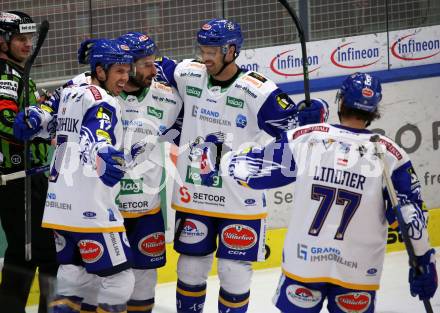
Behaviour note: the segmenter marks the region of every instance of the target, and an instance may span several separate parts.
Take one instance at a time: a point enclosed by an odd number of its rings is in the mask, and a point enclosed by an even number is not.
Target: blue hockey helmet
[[[342,97],[344,106],[346,107],[368,112],[374,112],[382,98],[382,89],[381,84],[378,78],[366,73],[361,73],[357,72],[349,76],[344,80],[337,96],[338,101]]]
[[[135,61],[141,58],[152,55],[156,54],[158,49],[155,43],[148,35],[138,32],[129,32],[117,38],[120,43],[129,47],[130,51],[129,52],[133,57]]]
[[[237,54],[239,53],[243,42],[243,38],[239,24],[233,22],[225,19],[212,19],[203,25],[197,34],[197,41],[199,45],[206,46],[216,46],[235,45]]]
[[[128,46],[122,44],[115,40],[103,39],[87,39],[81,43],[81,45],[78,51],[78,59],[80,64],[90,64],[91,69],[92,73],[96,71],[96,66],[101,65],[106,70],[113,64],[133,64],[133,58],[129,51],[130,50]]]
[[[327,122],[329,115],[329,107],[328,103],[324,100],[319,98],[310,99],[310,104],[311,105],[307,106],[305,100],[298,103],[298,118],[299,126],[303,126],[305,125],[319,123],[323,123]]]

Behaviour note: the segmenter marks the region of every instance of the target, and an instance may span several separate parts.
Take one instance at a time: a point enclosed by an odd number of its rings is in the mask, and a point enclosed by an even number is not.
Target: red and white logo
[[[143,34],[143,36],[142,34],[139,38],[140,41],[146,41],[150,38],[148,36]]]
[[[79,241],[78,245],[82,259],[85,263],[93,263],[97,261],[102,257],[104,250],[103,245],[97,241],[93,240],[83,240]]]
[[[188,191],[188,188],[184,186],[182,186],[181,188],[180,186],[179,192],[181,196],[180,200],[185,203],[189,203],[191,201],[191,197]]]
[[[343,166],[347,166],[348,164],[348,159],[342,158],[338,158],[337,160],[337,164]]]
[[[163,255],[165,252],[165,234],[162,232],[157,232],[152,234],[151,234],[141,239],[138,244],[138,248],[141,253],[147,256],[152,257],[157,257]]]
[[[401,160],[402,159],[402,155],[401,154],[395,146],[391,143],[381,138],[379,141],[381,144],[385,145],[387,150],[393,155],[395,156],[397,160]]]
[[[90,86],[86,88],[89,89],[93,96],[95,100],[101,100],[102,98],[102,96],[100,92],[97,88],[93,86]]]
[[[286,287],[286,295],[288,300],[293,304],[299,307],[304,308],[311,308],[317,305],[322,299],[322,295],[320,291],[316,290],[312,290],[308,288],[298,285],[293,284]]]
[[[230,249],[243,250],[249,249],[253,247],[257,242],[257,235],[254,229],[248,226],[239,224],[233,224],[226,227],[222,230],[221,236],[221,240],[224,245]]]
[[[367,87],[366,87],[362,89],[362,94],[364,97],[368,97],[369,98],[373,96],[374,94],[373,90]]]
[[[209,24],[204,24],[202,27],[203,30],[207,30],[206,31],[211,29],[213,27]]]
[[[343,294],[336,296],[336,303],[339,308],[344,312],[348,313],[355,312],[360,313],[364,312],[369,308],[371,301],[371,294],[364,292],[355,292],[351,293]]]
[[[310,127],[298,130],[293,133],[292,138],[293,139],[295,139],[305,134],[316,131],[319,132],[327,132],[329,131],[329,127],[323,126],[314,126]]]

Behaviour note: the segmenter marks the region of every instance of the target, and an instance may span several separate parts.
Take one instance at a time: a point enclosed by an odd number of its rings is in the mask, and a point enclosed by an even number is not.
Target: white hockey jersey
[[[65,230],[75,232],[117,232],[124,231],[123,219],[115,203],[115,199],[119,188],[118,184],[112,188],[107,186],[101,181],[95,168],[94,155],[94,147],[99,144],[106,144],[111,145],[116,149],[121,149],[122,137],[121,109],[117,99],[107,94],[105,90],[95,85],[73,86],[62,89],[58,111],[56,136],[57,145],[51,166],[48,191],[42,225],[47,228]]]
[[[59,109],[60,97],[62,92],[64,88],[75,85],[75,86],[90,85],[91,83],[91,74],[87,71],[76,76],[55,90],[52,94],[50,98],[41,104],[37,107],[32,109],[38,112],[41,120],[41,129],[36,136],[39,137],[49,139],[53,139],[55,135],[56,129],[56,124],[57,114]]]
[[[164,157],[162,153],[161,145],[158,141],[159,136],[174,123],[182,107],[182,101],[176,89],[164,83],[154,81],[149,88],[144,88],[140,94],[133,95],[122,92],[118,98],[122,107],[122,123],[124,131],[124,150],[126,155],[130,154],[132,146],[141,143],[143,152],[133,158],[133,163],[120,183],[120,191],[116,199],[120,211],[124,218],[132,218],[157,213],[160,209],[160,202],[159,193],[164,186],[163,177],[164,170],[163,165]]]
[[[386,245],[388,224],[396,228],[395,218],[383,180],[383,171],[382,164],[370,139],[374,134],[367,130],[354,129],[338,125],[314,124],[288,131],[281,140],[266,147],[243,155],[234,165],[234,175],[247,183],[252,188],[273,188],[295,182],[294,195],[289,226],[284,245],[282,269],[286,276],[302,282],[327,282],[353,289],[368,290],[378,290],[382,270]],[[417,223],[421,229],[414,233],[422,233],[422,228],[426,228],[423,217],[419,182],[407,154],[389,138],[380,135],[380,142],[385,154],[385,161],[389,167],[395,187],[401,202],[414,204],[421,219]],[[427,247],[426,230],[420,239],[422,246]],[[262,168],[259,172],[245,170],[251,165]]]
[[[265,218],[267,214],[264,192],[242,188],[230,177],[225,173],[216,176],[214,185],[210,187],[202,185],[200,177],[200,158],[201,152],[198,145],[204,142],[207,135],[217,132],[222,132],[226,136],[225,145],[234,150],[253,145],[263,131],[274,137],[279,135],[284,131],[296,126],[296,106],[288,96],[284,93],[270,80],[258,73],[249,71],[240,73],[237,79],[228,87],[212,86],[204,64],[193,60],[185,60],[178,65],[170,82],[175,81],[184,103],[184,114],[177,166],[179,177],[174,186],[172,205],[175,210],[209,216],[236,219],[254,219]]]

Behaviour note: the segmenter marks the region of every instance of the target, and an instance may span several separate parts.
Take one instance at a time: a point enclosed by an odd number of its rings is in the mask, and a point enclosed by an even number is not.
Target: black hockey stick
[[[393,184],[387,164],[384,158],[383,147],[378,140],[380,139],[379,135],[373,135],[369,140],[374,143],[376,152],[382,164],[383,168],[383,174],[388,191],[391,201],[400,229],[402,237],[404,243],[409,257],[409,261],[410,265],[415,271],[416,275],[423,274],[423,269],[417,265],[417,260],[412,243],[409,236],[407,228],[400,209],[396,191]],[[423,302],[425,309],[427,313],[434,313],[429,299],[424,299]]]
[[[29,115],[29,88],[30,72],[33,64],[43,44],[49,29],[49,22],[45,19],[41,24],[38,31],[38,39],[34,50],[32,54],[25,63],[24,70],[22,75],[24,87],[24,95],[23,99],[25,107],[25,118],[26,122]],[[32,244],[31,233],[31,180],[30,176],[25,176],[25,183],[24,197],[25,207],[25,258],[28,262],[32,257],[32,252],[31,248]],[[31,165],[29,142],[25,140],[24,153],[24,165],[25,171],[29,170]]]
[[[278,0],[286,9],[293,20],[295,25],[298,32],[301,45],[302,57],[302,62],[304,81],[304,86],[305,102],[307,107],[311,106],[310,105],[310,89],[309,82],[308,63],[307,58],[306,41],[303,28],[300,19],[290,5],[286,0]]]
[[[8,174],[2,175],[0,175],[0,185],[5,185],[10,181],[18,179],[23,178],[41,173],[43,173],[47,171],[49,171],[50,167],[49,165],[45,165],[40,167],[35,167],[28,170],[24,170]]]

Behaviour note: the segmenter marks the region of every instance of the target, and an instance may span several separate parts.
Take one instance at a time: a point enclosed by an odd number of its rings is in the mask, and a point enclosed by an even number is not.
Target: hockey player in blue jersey
[[[128,48],[115,41],[100,39],[83,41],[79,51],[80,55],[85,52],[88,56],[84,60],[91,66],[91,79],[90,84],[68,86],[61,91],[57,120],[56,138],[57,146],[50,170],[49,185],[43,222],[43,227],[54,229],[58,261],[60,265],[57,277],[58,284],[57,297],[51,304],[54,313],[68,313],[79,312],[84,288],[95,280],[96,275],[101,277],[98,288],[98,310],[109,312],[124,312],[127,308],[126,304],[134,287],[134,276],[131,269],[131,253],[122,218],[114,202],[114,198],[119,188],[115,187],[124,175],[124,153],[118,150],[122,147],[122,129],[120,105],[115,97],[121,93],[128,79],[133,59],[127,52]]]
[[[248,307],[253,261],[263,261],[265,253],[265,237],[267,212],[264,192],[251,190],[237,190],[235,181],[226,176],[221,177],[215,172],[209,181],[204,181],[203,148],[207,143],[215,143],[222,151],[218,156],[231,149],[238,149],[243,143],[256,141],[264,133],[277,138],[286,130],[296,127],[298,122],[297,105],[269,79],[257,72],[241,70],[235,62],[243,42],[240,25],[224,19],[213,19],[203,25],[196,35],[200,56],[199,60],[185,60],[175,66],[164,67],[161,74],[173,85],[177,87],[184,102],[184,112],[177,168],[181,183],[176,183],[171,206],[176,210],[176,233],[173,247],[180,254],[178,262],[177,312],[202,312],[205,300],[207,277],[215,254],[218,259],[218,273],[220,281],[218,312],[245,313]]]
[[[341,125],[332,125],[324,123],[309,125],[285,132],[281,139],[266,146],[262,149],[253,148],[238,154],[230,153],[223,167],[240,185],[256,189],[274,188],[296,182],[290,222],[283,250],[282,274],[274,299],[274,303],[281,312],[321,312],[324,300],[328,300],[327,309],[332,313],[355,312],[374,312],[376,292],[378,288],[383,267],[388,225],[394,228],[398,226],[383,178],[382,168],[375,146],[370,140],[373,134],[366,126],[379,117],[378,106],[382,96],[381,84],[376,77],[362,73],[355,73],[345,79],[338,93],[338,113]],[[411,268],[409,272],[410,293],[422,299],[429,299],[434,295],[438,284],[435,263],[435,250],[431,248],[428,239],[426,213],[423,209],[419,181],[407,153],[389,138],[380,135],[379,143],[385,147],[385,160],[392,174],[392,180],[399,197],[401,211],[417,257],[417,264],[423,274],[418,274]]]

